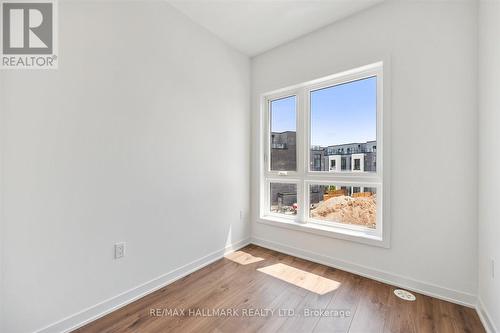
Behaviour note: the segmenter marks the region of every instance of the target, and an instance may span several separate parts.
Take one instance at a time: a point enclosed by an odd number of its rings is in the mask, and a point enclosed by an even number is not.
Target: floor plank
[[[210,332],[313,332],[362,333],[393,332],[410,333],[485,332],[476,313],[473,309],[418,294],[415,302],[402,301],[393,294],[395,287],[336,269],[253,245],[250,245],[110,314],[74,331],[78,333],[117,333]],[[151,310],[161,309],[153,316]]]

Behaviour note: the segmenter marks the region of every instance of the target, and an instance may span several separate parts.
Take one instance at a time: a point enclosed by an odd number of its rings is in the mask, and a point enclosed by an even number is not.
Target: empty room
[[[495,207],[500,207],[500,65],[500,0],[1,0],[0,127],[0,333],[142,333],[191,332],[376,333],[500,333],[500,219]]]

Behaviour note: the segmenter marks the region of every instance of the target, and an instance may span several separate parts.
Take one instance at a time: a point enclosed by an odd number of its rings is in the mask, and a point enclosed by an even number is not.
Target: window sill
[[[345,240],[378,247],[389,248],[389,244],[380,237],[366,233],[367,232],[332,226],[328,226],[312,223],[302,223],[287,219],[271,216],[264,216],[256,221],[260,223],[282,228],[298,231],[305,232],[327,237]]]

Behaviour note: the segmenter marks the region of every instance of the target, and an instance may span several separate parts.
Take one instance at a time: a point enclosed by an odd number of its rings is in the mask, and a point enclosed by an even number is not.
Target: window
[[[270,210],[272,213],[284,215],[297,215],[297,188],[296,184],[284,183],[270,183]]]
[[[314,158],[313,161],[314,168],[313,170],[317,171],[321,171],[321,154],[314,154]]]
[[[345,157],[341,157],[341,170],[347,170],[347,158]]]
[[[271,158],[271,170],[288,171],[296,170],[296,96],[290,96],[288,97],[275,100],[270,103],[271,127],[270,125],[271,150],[270,154]]]
[[[312,190],[316,185],[310,185],[311,192],[310,197],[309,216],[312,221],[329,224],[332,223],[338,223],[372,229],[376,228],[376,188],[355,186],[340,187],[339,185],[331,184],[320,186],[325,189],[322,196],[314,196]]]
[[[266,95],[263,100],[263,131],[264,145],[261,183],[265,190],[261,192],[261,220],[299,228],[306,231],[319,230],[336,237],[358,240],[363,238],[376,242],[383,242],[382,204],[383,200],[382,151],[382,64],[378,63],[300,85],[291,89],[282,89],[279,93]]]
[[[354,168],[352,169],[359,171],[361,170],[360,164],[360,160],[361,159],[357,158],[355,159],[354,160]]]
[[[367,153],[362,149],[372,142],[376,142],[377,120],[377,75],[337,84],[322,86],[309,92],[310,106],[310,144],[316,146],[322,146],[339,147],[341,152],[348,156],[352,156],[352,170],[345,165],[340,169],[348,172],[354,170],[358,171],[375,172],[373,168],[363,169],[361,165]],[[363,156],[354,158],[356,153]]]

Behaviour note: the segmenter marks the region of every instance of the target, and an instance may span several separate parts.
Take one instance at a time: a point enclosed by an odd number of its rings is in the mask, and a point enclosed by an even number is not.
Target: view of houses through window
[[[271,147],[271,158],[270,169],[280,171],[292,171],[296,170],[296,152],[296,95],[272,101],[270,113],[271,115],[271,135],[270,139]]]
[[[325,185],[325,179],[320,184],[269,181],[269,212],[286,216],[295,216],[300,208],[297,187],[302,185],[308,197],[305,201],[309,207],[306,215],[309,220],[324,223],[332,222],[360,226],[373,229],[377,224],[376,185],[346,184],[341,177],[347,175],[376,173],[377,169],[377,75],[367,77],[317,89],[306,90],[310,106],[305,110],[297,110],[297,96],[294,95],[269,101],[269,111],[270,129],[269,134],[270,171],[298,171],[297,150],[299,146],[297,138],[297,112],[305,112],[310,121],[309,126],[306,130],[309,144],[308,155],[309,170],[304,170],[306,176],[310,173],[316,173],[331,177],[332,181]]]

